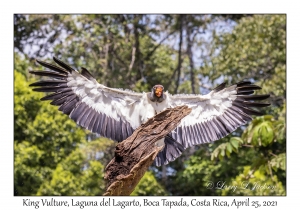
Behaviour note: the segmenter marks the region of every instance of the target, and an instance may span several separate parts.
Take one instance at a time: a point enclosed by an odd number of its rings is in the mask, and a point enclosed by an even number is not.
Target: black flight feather
[[[236,82],[237,87],[241,87],[241,86],[253,84],[251,82],[247,81],[242,81],[237,83]]]
[[[237,95],[237,98],[241,98],[248,101],[249,100],[262,100],[266,99],[270,97],[270,95],[266,94],[268,95],[248,95],[250,96],[246,95]]]
[[[37,59],[36,58],[37,63],[38,63],[43,66],[47,68],[57,72],[63,74],[67,75],[68,73],[69,72],[64,69],[58,66],[48,63],[44,62],[45,61],[41,61]]]
[[[65,79],[66,77],[66,75],[65,74],[57,73],[52,71],[48,71],[44,70],[45,71],[29,71],[29,73],[34,74],[40,76],[45,76],[61,79]]]
[[[43,81],[39,81],[31,84],[28,86],[61,86],[65,85],[66,88],[68,86],[64,84],[66,84],[66,81],[52,80],[41,80]]]
[[[94,77],[86,68],[82,67],[81,66],[82,71],[81,74],[85,77],[90,80],[93,79],[94,79]]]
[[[53,60],[59,65],[70,72],[71,73],[72,71],[76,71],[74,69],[59,59],[55,57],[53,57]]]
[[[72,89],[64,89],[64,90],[54,93],[48,95],[40,99],[41,101],[48,100],[54,100],[59,98],[65,95],[65,94],[69,94],[69,92],[72,92]]]
[[[225,88],[226,84],[226,82],[224,82],[222,83],[212,90],[216,91],[214,92],[219,92],[221,90]]]
[[[57,92],[66,90],[70,90],[70,88],[66,87],[54,86],[52,87],[46,87],[38,88],[34,88],[33,91],[42,92]]]

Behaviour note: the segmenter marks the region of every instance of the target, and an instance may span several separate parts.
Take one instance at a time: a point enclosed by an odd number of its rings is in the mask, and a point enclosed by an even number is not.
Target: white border
[[[1,93],[0,126],[1,132],[0,136],[1,142],[0,150],[1,160],[1,175],[0,188],[1,186],[0,205],[0,209],[18,209],[22,208],[22,200],[28,197],[14,197],[13,194],[13,13],[100,13],[154,13],[158,14],[163,13],[264,13],[287,13],[287,82],[288,93],[287,112],[288,125],[287,134],[287,158],[288,162],[287,167],[287,197],[250,197],[250,199],[259,200],[277,200],[280,205],[269,209],[280,209],[288,207],[286,206],[298,207],[298,200],[297,191],[300,187],[297,179],[299,172],[298,150],[300,141],[296,131],[299,130],[297,120],[299,114],[297,110],[297,99],[299,96],[298,92],[299,74],[300,70],[299,63],[299,14],[298,5],[292,1],[265,0],[239,1],[241,0],[227,1],[222,0],[214,1],[202,1],[198,0],[172,1],[153,0],[149,1],[128,0],[118,1],[91,1],[87,0],[83,1],[74,0],[70,1],[55,0],[49,1],[27,0],[17,0],[13,1],[1,1],[1,16],[0,20],[1,36],[0,43],[1,41],[1,80],[0,85]],[[217,199],[232,201],[235,197],[215,197]],[[94,197],[76,197],[86,200],[94,200]],[[64,199],[69,200],[73,197],[60,197],[56,199]],[[163,197],[151,197],[149,199],[158,200]],[[173,200],[179,199],[181,197],[167,197]],[[122,209],[119,207],[110,207],[110,209]],[[128,200],[132,197],[118,198]],[[237,199],[244,199],[247,197],[237,197]],[[67,209],[81,209],[77,207],[70,208]],[[134,197],[137,199],[143,199],[143,197]],[[184,197],[188,200],[194,197]],[[172,209],[179,209],[179,207],[172,207]],[[27,209],[35,209],[32,207],[27,207]],[[238,209],[251,209],[241,207]],[[214,197],[209,197],[206,199],[213,199]],[[92,208],[95,209],[104,208],[102,207]],[[37,200],[43,197],[36,197]],[[34,199],[32,196],[27,198]],[[154,208],[152,207],[142,207],[145,208]],[[83,209],[91,209],[87,207]],[[125,209],[132,209],[128,207]]]

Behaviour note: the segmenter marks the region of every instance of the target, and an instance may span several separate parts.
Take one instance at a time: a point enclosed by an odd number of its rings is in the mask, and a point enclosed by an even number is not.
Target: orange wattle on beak
[[[155,94],[157,97],[161,97],[162,93],[162,88],[158,87],[157,89],[156,87]]]

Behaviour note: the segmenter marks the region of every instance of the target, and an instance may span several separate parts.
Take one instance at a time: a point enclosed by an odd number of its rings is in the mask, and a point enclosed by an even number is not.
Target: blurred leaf
[[[284,153],[277,155],[278,156],[272,158],[270,162],[270,166],[271,165],[273,169],[277,170],[279,168],[285,171],[286,169],[286,153]]]

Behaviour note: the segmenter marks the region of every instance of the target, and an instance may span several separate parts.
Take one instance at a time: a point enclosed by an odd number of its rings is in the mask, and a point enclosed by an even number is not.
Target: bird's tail
[[[173,161],[181,155],[184,150],[184,147],[174,139],[172,138],[171,134],[169,134],[165,137],[164,141],[165,145],[162,151],[158,153],[157,157],[156,157],[154,162],[156,166],[166,165],[167,164],[172,161]]]

